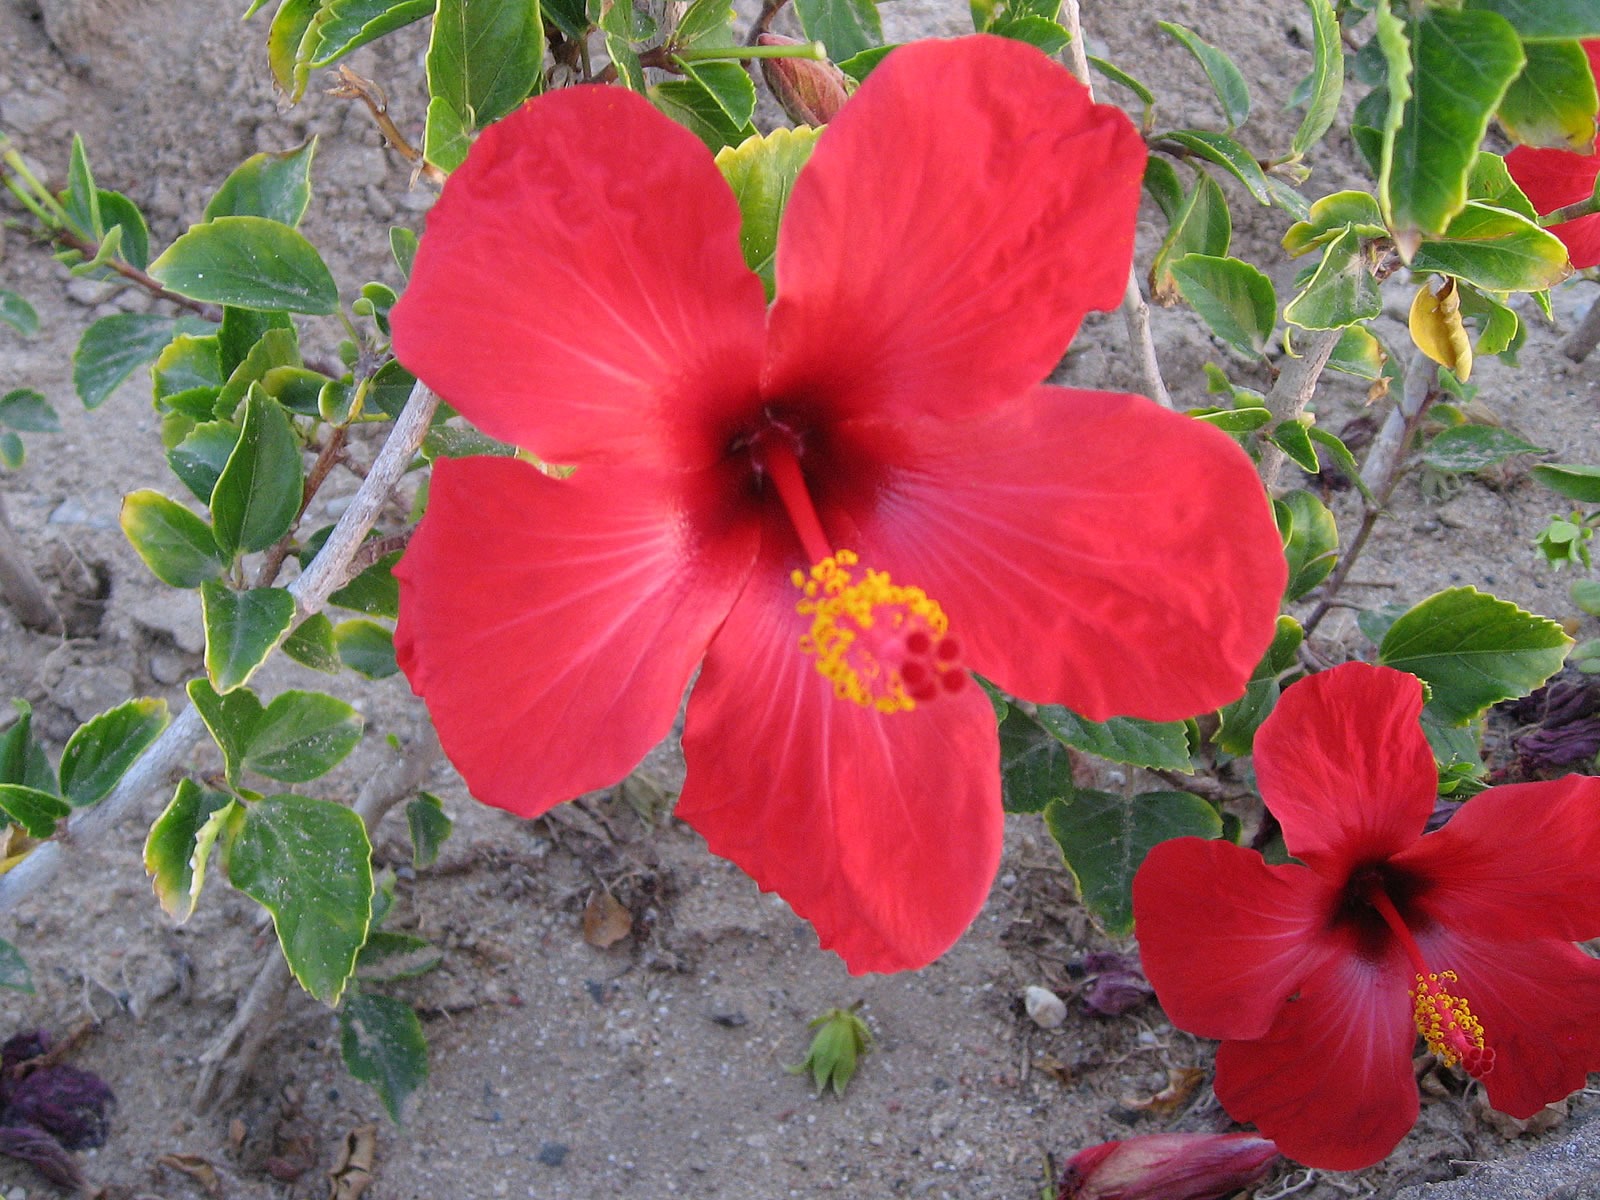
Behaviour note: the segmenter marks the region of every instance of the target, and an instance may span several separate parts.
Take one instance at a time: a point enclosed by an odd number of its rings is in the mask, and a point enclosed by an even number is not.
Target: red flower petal
[[[1588,199],[1600,174],[1600,153],[1584,155],[1565,150],[1519,146],[1506,155],[1505,162],[1511,177],[1526,194],[1537,212],[1544,214]],[[1600,265],[1600,215],[1590,215],[1547,227],[1567,247],[1573,266],[1578,269]],[[1596,52],[1590,50],[1592,62]]]
[[[1252,1123],[1287,1156],[1310,1166],[1332,1170],[1355,1170],[1385,1158],[1416,1121],[1420,1105],[1412,1070],[1412,1053],[1417,1035],[1411,1016],[1408,974],[1398,950],[1382,965],[1349,954],[1336,955],[1301,984],[1297,1000],[1284,1005],[1279,1020],[1267,1036],[1255,1041],[1226,1040],[1217,1053],[1215,1089],[1219,1101],[1235,1120]]]
[[[489,435],[518,444],[555,463],[626,459],[635,465],[700,465],[721,453],[718,416],[728,405],[747,405],[757,386],[763,342],[764,297],[758,278],[745,267],[739,246],[740,213],[703,143],[636,95],[615,87],[574,87],[539,97],[483,132],[429,215],[408,288],[391,316],[395,351],[402,362]]]
[[[883,62],[828,127],[795,184],[779,235],[776,300],[769,323],[773,359],[763,391],[775,402],[821,397],[837,411],[963,415],[1009,400],[1044,377],[1064,352],[1085,311],[1117,306],[1127,284],[1145,152],[1135,128],[1117,108],[1096,105],[1066,70],[1026,44],[990,36],[902,45]]]
[[[1057,702],[1095,721],[1119,714],[1164,721],[1192,716],[1238,698],[1272,637],[1286,570],[1278,533],[1258,479],[1247,457],[1221,432],[1135,396],[1038,387],[1017,403],[969,422],[852,422],[836,433],[868,447],[859,454],[890,463],[869,495],[818,490],[860,529],[863,560],[923,589],[946,609],[968,665],[1009,691],[1039,702]]]
[[[1485,1043],[1495,1051],[1494,1067],[1482,1080],[1494,1108],[1522,1120],[1584,1086],[1588,1073],[1600,1068],[1600,962],[1566,941],[1510,941],[1470,938],[1448,929],[1438,929],[1418,939],[1431,968],[1455,970],[1460,979],[1447,987],[1466,1000],[1483,1027]]]
[[[1132,890],[1141,964],[1165,1012],[1177,1027],[1208,1038],[1256,1039],[1267,1034],[1308,972],[1337,947],[1321,933],[1337,898],[1335,887],[1300,865],[1268,866],[1260,855],[1230,843],[1180,837],[1156,845],[1139,869]]]
[[[395,573],[402,589],[396,654],[414,689],[426,700],[445,749],[478,799],[528,817],[620,778],[672,727],[688,678],[749,572],[756,548],[756,523],[728,528],[714,523],[722,497],[711,478],[683,474],[666,478],[593,466],[559,482],[518,459],[474,458],[436,462],[427,512]]]
[[[1495,940],[1549,937],[1571,942],[1600,935],[1600,778],[1572,775],[1558,780],[1498,787],[1481,793],[1460,809],[1442,829],[1425,837],[1392,859],[1392,866],[1414,873],[1424,884],[1413,904],[1439,924],[1460,932]]]
[[[775,891],[816,928],[822,946],[839,954],[853,974],[920,968],[947,950],[978,914],[999,860],[1002,820],[994,712],[976,684],[905,713],[886,715],[834,698],[831,687],[797,645],[805,624],[793,608],[797,593],[785,576],[791,565],[769,551],[712,646],[690,699],[683,744],[689,773],[675,813],[704,835],[712,851],[735,862],[766,890]]]
[[[1343,879],[1354,865],[1387,859],[1413,843],[1421,834],[1437,798],[1437,768],[1419,722],[1423,700],[1420,680],[1406,672],[1351,662],[1293,684],[1257,733],[1253,749],[1260,794],[1281,824],[1289,852],[1330,878]]]

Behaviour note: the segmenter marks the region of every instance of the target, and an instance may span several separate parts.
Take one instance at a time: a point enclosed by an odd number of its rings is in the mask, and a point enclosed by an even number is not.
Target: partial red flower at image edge
[[[1441,830],[1423,834],[1437,797],[1437,769],[1419,720],[1424,698],[1416,676],[1352,662],[1292,684],[1256,736],[1254,756],[1261,795],[1280,823],[1293,864],[1268,865],[1259,853],[1222,841],[1182,837],[1156,846],[1135,876],[1134,910],[1144,969],[1172,1023],[1199,1036],[1219,1039],[1215,1092],[1230,1116],[1253,1124],[1286,1155],[1310,1166],[1351,1171],[1384,1159],[1416,1121],[1420,1106],[1411,1058],[1418,1036],[1448,1066],[1458,1065],[1479,1080],[1494,1108],[1522,1120],[1584,1085],[1589,1070],[1600,1069],[1600,964],[1574,943],[1600,934],[1600,777],[1493,787],[1468,800]]]
[[[1506,167],[1513,180],[1525,193],[1536,212],[1543,216],[1589,199],[1600,176],[1600,152],[1582,154],[1566,149],[1517,146],[1505,156]],[[1549,226],[1548,230],[1559,238],[1567,248],[1573,268],[1583,269],[1600,265],[1600,214],[1591,214]],[[1600,39],[1582,42],[1593,75],[1600,78]]]
[[[828,125],[793,187],[780,230],[773,304],[741,256],[739,206],[704,145],[637,96],[615,87],[574,87],[538,97],[481,135],[432,211],[392,326],[398,358],[485,433],[577,471],[561,480],[518,458],[438,460],[425,516],[401,563],[397,656],[474,797],[525,816],[618,781],[670,730],[695,669],[683,740],[688,775],[675,814],[797,912],[854,972],[919,968],[946,950],[978,914],[998,866],[1002,818],[995,712],[972,671],[1021,698],[1065,705],[1089,718],[1181,719],[1236,699],[1271,638],[1286,569],[1271,511],[1249,459],[1222,433],[1135,396],[1041,387],[1087,311],[1117,306],[1128,278],[1145,150],[1132,124],[1035,49],[993,37],[973,37],[897,48]]]

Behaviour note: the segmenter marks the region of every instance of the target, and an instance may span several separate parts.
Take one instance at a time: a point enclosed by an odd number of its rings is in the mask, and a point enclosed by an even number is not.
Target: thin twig
[[[290,530],[276,543],[268,549],[257,572],[253,586],[257,588],[271,586],[288,555],[293,543],[293,535],[316,493],[337,461],[342,457],[349,426],[340,425],[334,427],[305,478],[300,506]]]
[[[297,621],[321,611],[331,593],[351,578],[350,565],[392,490],[407,469],[428,428],[438,403],[438,397],[418,382],[363,483],[319,553],[288,589],[297,601]],[[186,707],[133,764],[104,801],[75,813],[64,834],[41,845],[0,879],[0,913],[52,879],[60,866],[64,844],[90,844],[99,839],[150,792],[165,785],[207,731],[193,706]]]
[[[1150,398],[1165,408],[1174,408],[1173,401],[1161,375],[1159,360],[1151,333],[1150,310],[1141,290],[1136,264],[1130,264],[1130,271],[1121,307],[1131,347],[1138,361],[1145,391]],[[1069,60],[1068,67],[1093,98],[1093,89],[1082,32],[1078,0],[1064,0],[1060,16],[1061,22],[1071,35],[1067,50]]]
[[[413,166],[418,175],[441,188],[448,174],[426,160],[423,151],[417,149],[405,138],[389,115],[387,97],[380,86],[358,74],[345,65],[340,65],[339,70],[341,82],[326,92],[330,97],[361,100],[366,106],[386,141]]]
[[[34,570],[12,528],[2,497],[0,497],[0,593],[11,606],[24,627],[43,633],[61,633],[64,627],[60,612],[42,581]]]
[[[1290,359],[1267,396],[1265,404],[1276,422],[1296,419],[1301,416],[1314,394],[1319,379],[1344,330],[1316,330],[1300,357]],[[1260,475],[1269,494],[1275,490],[1288,455],[1276,445],[1268,442],[1264,447],[1260,467]]]
[[[1372,499],[1366,503],[1361,524],[1353,540],[1320,590],[1320,600],[1302,626],[1308,637],[1336,604],[1336,598],[1365,547],[1401,476],[1405,449],[1437,392],[1438,364],[1418,353],[1408,363],[1400,398],[1389,414],[1373,443],[1361,472],[1361,479]]]
[[[223,316],[221,307],[189,298],[172,291],[146,272],[121,259],[112,257],[102,265],[129,280],[154,297],[171,303],[194,313],[210,322],[219,323]],[[58,228],[47,231],[50,238],[84,254],[86,258],[93,259],[99,251],[99,245],[67,228]]]
[[[278,1019],[294,978],[282,953],[270,956],[239,1005],[232,1020],[199,1056],[200,1072],[191,1100],[196,1111],[204,1111],[231,1098],[248,1077],[257,1057],[278,1026]],[[370,839],[387,813],[401,801],[414,794],[442,753],[431,722],[424,719],[402,755],[366,782],[352,807],[366,826]]]

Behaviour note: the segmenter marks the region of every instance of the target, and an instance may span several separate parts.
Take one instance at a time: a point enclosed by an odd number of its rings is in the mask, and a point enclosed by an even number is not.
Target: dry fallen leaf
[[[201,1155],[186,1153],[170,1153],[160,1156],[157,1160],[158,1165],[165,1166],[179,1171],[193,1178],[210,1196],[219,1197],[223,1194],[222,1181],[216,1169]]]
[[[1168,1085],[1146,1100],[1134,1100],[1125,1098],[1122,1102],[1125,1107],[1138,1111],[1145,1111],[1160,1115],[1170,1115],[1187,1102],[1204,1077],[1204,1073],[1200,1068],[1182,1067],[1168,1069]]]
[[[611,946],[629,935],[632,929],[632,918],[627,908],[607,891],[599,890],[592,894],[585,907],[582,919],[583,938],[587,944],[603,949]]]
[[[372,1184],[376,1149],[376,1125],[369,1124],[355,1128],[346,1134],[338,1163],[329,1174],[331,1184],[329,1200],[358,1200]]]

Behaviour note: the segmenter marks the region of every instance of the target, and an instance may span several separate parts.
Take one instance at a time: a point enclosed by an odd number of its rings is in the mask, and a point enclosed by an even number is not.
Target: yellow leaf
[[[1473,352],[1469,336],[1461,318],[1459,297],[1454,279],[1447,277],[1436,294],[1430,283],[1424,282],[1414,299],[1409,316],[1409,329],[1414,342],[1420,350],[1432,360],[1450,369],[1460,381],[1467,382],[1473,366]]]

